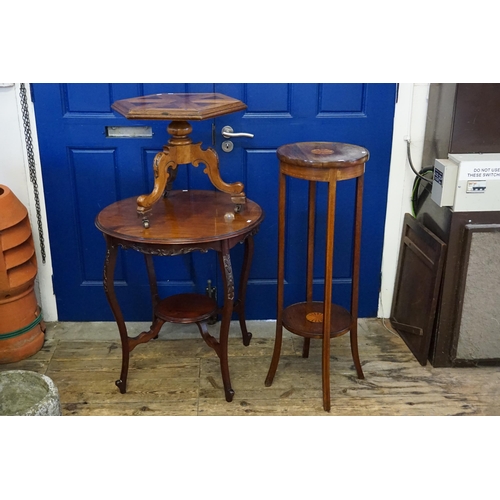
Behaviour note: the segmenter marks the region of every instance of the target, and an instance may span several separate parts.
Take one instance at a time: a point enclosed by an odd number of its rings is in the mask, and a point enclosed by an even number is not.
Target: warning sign
[[[500,180],[500,166],[496,161],[494,166],[488,166],[483,162],[471,162],[466,164],[462,163],[460,167],[460,172],[459,176],[460,180]]]

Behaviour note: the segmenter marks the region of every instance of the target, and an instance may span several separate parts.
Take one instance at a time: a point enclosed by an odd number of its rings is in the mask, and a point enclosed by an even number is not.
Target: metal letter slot
[[[105,133],[106,137],[119,138],[150,138],[153,136],[152,127],[146,126],[105,126]]]

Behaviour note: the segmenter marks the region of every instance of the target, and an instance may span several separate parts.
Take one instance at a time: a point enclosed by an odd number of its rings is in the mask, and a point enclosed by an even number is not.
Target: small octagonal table
[[[173,93],[171,94],[156,94],[115,101],[111,107],[128,119],[170,121],[167,130],[171,136],[168,142],[156,156],[153,162],[154,178],[154,186],[151,193],[137,197],[137,213],[142,219],[144,227],[148,228],[151,222],[150,217],[153,206],[172,189],[172,184],[176,177],[178,165],[189,164],[197,166],[202,162],[206,167],[204,171],[216,189],[231,195],[234,211],[238,213],[247,202],[242,182],[226,183],[221,179],[218,155],[213,148],[202,149],[201,143],[193,143],[189,135],[193,129],[188,121],[198,121],[213,118],[246,109],[247,105],[238,100],[219,93]]]

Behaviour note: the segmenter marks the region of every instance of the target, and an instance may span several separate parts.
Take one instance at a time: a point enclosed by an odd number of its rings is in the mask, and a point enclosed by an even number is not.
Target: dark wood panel
[[[437,306],[445,254],[446,244],[439,239],[409,214],[406,214],[404,222],[391,316],[391,322],[393,327],[400,335],[421,364],[425,365],[427,361]]]
[[[450,148],[450,153],[497,153],[500,148],[500,105],[500,83],[459,83],[457,87],[455,110],[455,116],[452,133]]]

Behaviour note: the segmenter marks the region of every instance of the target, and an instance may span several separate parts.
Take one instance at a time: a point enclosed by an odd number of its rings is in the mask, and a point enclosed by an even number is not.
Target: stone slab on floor
[[[61,409],[58,391],[53,382],[49,377],[35,372],[23,370],[9,370],[0,373],[0,416],[61,416]]]

